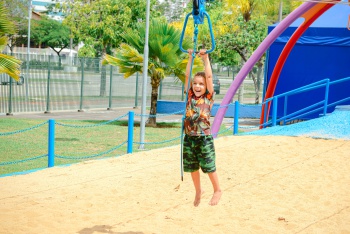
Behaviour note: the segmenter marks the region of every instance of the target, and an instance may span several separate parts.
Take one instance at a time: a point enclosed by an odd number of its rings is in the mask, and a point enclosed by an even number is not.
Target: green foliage
[[[59,55],[62,49],[70,47],[70,31],[68,27],[64,25],[60,22],[43,16],[41,20],[33,20],[32,35],[32,39],[35,43],[39,45],[43,44],[51,48]]]
[[[88,45],[85,45],[79,49],[78,53],[78,57],[85,57],[92,58],[96,56],[95,52],[96,52],[94,48],[92,46]]]
[[[113,49],[118,47],[123,40],[121,36],[122,33],[129,28],[135,28],[136,23],[144,21],[146,15],[145,11],[146,7],[146,1],[122,0],[100,0],[92,1],[87,5],[84,0],[77,0],[68,5],[67,16],[63,23],[71,29],[72,34],[87,46],[89,50],[93,49],[96,57],[99,57],[106,53],[110,53]],[[92,54],[90,50],[88,54]],[[86,53],[86,51],[81,53]],[[150,1],[154,2],[155,0]]]
[[[15,25],[9,20],[8,16],[8,12],[3,3],[1,1],[0,3],[0,51],[3,51],[8,39],[6,35],[15,32]],[[6,73],[17,81],[19,80],[20,71],[20,67],[21,61],[11,56],[6,55],[0,53],[0,73]]]
[[[244,20],[243,16],[239,15],[236,20],[235,25],[239,27],[235,30],[229,31],[222,35],[218,40],[218,49],[220,53],[222,61],[228,65],[231,61],[231,64],[237,64],[237,61],[233,61],[232,58],[236,58],[235,53],[239,54],[243,61],[247,61],[250,56],[254,50],[258,47],[267,34],[267,29],[263,21],[259,20],[252,19],[248,21]]]
[[[184,80],[184,72],[187,64],[187,60],[184,61],[184,54],[179,47],[179,43],[181,35],[181,31],[172,26],[168,25],[164,20],[154,19],[150,21],[149,34],[149,57],[148,72],[151,78],[160,76],[161,80],[166,75],[175,74],[180,80]],[[136,30],[128,29],[121,35],[128,44],[122,44],[115,52],[116,56],[114,57],[107,55],[104,57],[103,64],[109,64],[120,67],[120,72],[125,74],[126,78],[136,72],[142,72],[143,68],[143,56],[145,37],[145,25],[142,23],[137,24]],[[187,38],[183,42],[183,47],[186,49],[191,48],[191,43]],[[198,70],[202,69],[198,60],[195,59],[194,70]]]

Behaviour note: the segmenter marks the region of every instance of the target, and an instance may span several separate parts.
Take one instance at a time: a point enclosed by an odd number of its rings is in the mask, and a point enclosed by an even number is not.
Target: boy
[[[209,121],[211,109],[214,102],[213,96],[214,94],[212,79],[212,71],[208,55],[203,48],[199,53],[204,63],[205,71],[195,74],[189,90],[187,90],[188,81],[191,67],[193,50],[188,50],[189,56],[186,72],[185,91],[188,92],[188,98],[186,106],[186,116],[184,122],[184,128],[185,134],[183,146],[183,154],[184,172],[190,172],[196,192],[195,198],[193,202],[194,206],[198,206],[203,192],[201,186],[199,168],[205,173],[208,174],[214,190],[214,193],[208,205],[217,205],[221,197],[222,192],[219,185],[218,177],[216,172],[214,140],[211,134]]]

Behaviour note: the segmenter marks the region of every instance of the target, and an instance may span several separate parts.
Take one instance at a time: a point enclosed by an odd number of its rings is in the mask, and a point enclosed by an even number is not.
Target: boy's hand
[[[206,49],[202,49],[199,51],[199,55],[202,59],[204,61],[208,58],[208,54]]]
[[[198,55],[202,58],[203,62],[207,61],[209,58],[208,54],[206,49],[201,49],[198,53]],[[189,59],[192,59],[193,57],[193,49],[188,49]]]
[[[190,58],[194,57],[192,56],[193,52],[193,49],[188,49],[189,58]]]

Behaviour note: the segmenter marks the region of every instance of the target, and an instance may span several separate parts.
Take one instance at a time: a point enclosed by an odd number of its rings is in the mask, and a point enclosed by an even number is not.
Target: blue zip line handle
[[[216,45],[215,42],[214,36],[212,28],[212,24],[211,23],[210,18],[207,12],[205,12],[204,10],[203,15],[206,16],[208,22],[211,39],[212,48],[205,53],[210,53],[214,50]],[[193,14],[194,13],[188,13],[186,16],[180,39],[179,46],[181,51],[185,53],[187,53],[187,50],[186,50],[182,47],[183,41],[184,36],[188,20],[189,16]],[[199,51],[194,51],[195,53],[199,53]],[[194,15],[194,20],[196,20]]]

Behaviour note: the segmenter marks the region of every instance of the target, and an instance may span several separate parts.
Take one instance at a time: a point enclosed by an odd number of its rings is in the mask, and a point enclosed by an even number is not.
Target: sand
[[[88,234],[105,233],[237,233],[350,233],[350,141],[317,139],[301,137],[255,136],[230,136],[216,139],[217,169],[223,193],[220,203],[216,206],[207,205],[213,192],[207,175],[201,174],[203,188],[205,192],[198,207],[193,206],[194,190],[189,173],[184,173],[184,181],[181,181],[180,164],[180,145],[171,147],[100,160],[94,160],[68,166],[50,168],[27,174],[0,178],[0,233],[51,233],[84,233]]]

